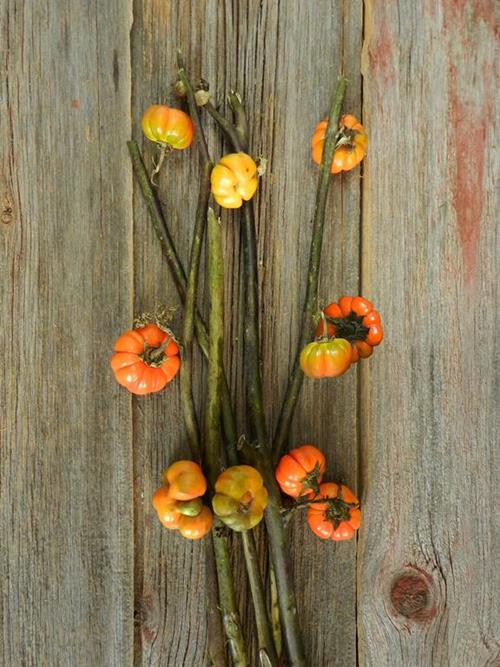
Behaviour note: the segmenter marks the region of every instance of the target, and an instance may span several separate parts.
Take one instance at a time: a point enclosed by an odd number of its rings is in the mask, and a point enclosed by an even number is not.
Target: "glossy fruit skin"
[[[169,494],[169,486],[166,484],[156,490],[152,499],[152,503],[163,526],[171,530],[178,530],[183,537],[194,540],[200,539],[211,530],[213,523],[213,515],[210,509],[204,505],[200,499],[183,502],[172,498]]]
[[[340,128],[342,135],[341,140],[346,141],[346,143],[337,147],[335,150],[331,170],[332,174],[350,170],[357,166],[365,156],[368,143],[368,138],[362,125],[354,115],[346,114],[340,120]],[[320,164],[321,162],[327,125],[327,121],[323,120],[316,127],[311,142],[312,158],[315,163]]]
[[[162,525],[169,529],[178,529],[182,515],[177,508],[177,501],[171,498],[168,493],[168,486],[165,485],[158,488],[155,492],[152,498],[152,503],[155,510]]]
[[[330,304],[322,310],[326,317],[337,319],[347,319],[354,316],[357,318],[362,326],[367,328],[365,340],[352,340],[352,363],[357,362],[361,358],[369,358],[373,352],[373,348],[381,343],[383,339],[383,330],[379,313],[374,308],[372,303],[363,297],[342,296],[336,304],[336,302]],[[331,323],[327,323],[327,328],[326,335],[330,337],[337,335],[335,325]],[[320,320],[315,334],[319,337],[324,335],[324,330],[323,321]]]
[[[180,501],[189,501],[196,498],[199,498],[205,494],[207,487],[207,481],[199,465],[193,461],[187,460],[179,460],[172,464],[163,474],[163,481],[168,487],[168,493],[170,498]]]
[[[275,477],[283,493],[295,498],[302,496],[313,496],[319,492],[319,484],[324,474],[326,465],[325,458],[322,452],[312,445],[307,444],[291,450],[280,459],[275,471]]]
[[[348,487],[334,483],[328,482],[320,485],[319,496],[329,498],[340,498],[347,503],[356,505],[356,507],[349,508],[345,508],[345,517],[341,519],[335,519],[329,512],[328,504],[319,502],[310,506],[307,511],[307,520],[311,529],[316,535],[322,539],[330,539],[334,541],[340,541],[349,539],[353,537],[360,526],[361,514],[359,507],[359,500]]]
[[[170,146],[175,149],[182,150],[189,147],[193,140],[194,128],[191,118],[185,113],[178,109],[168,107],[164,105],[152,105],[145,111],[142,121],[142,128],[145,136],[152,141]]]
[[[207,506],[203,506],[200,512],[195,516],[181,516],[178,528],[181,535],[186,539],[197,540],[202,538],[209,533],[213,525],[213,513]]]
[[[340,338],[336,338],[331,340],[326,339],[310,342],[302,351],[300,355],[300,365],[304,373],[310,378],[317,379],[328,377],[338,377],[347,371],[351,364],[351,345],[347,340]]]
[[[125,387],[132,393],[138,395],[144,395],[161,391],[176,375],[180,367],[179,348],[171,332],[163,330],[154,324],[149,324],[143,327],[127,331],[116,340],[114,347],[115,353],[112,357],[110,363],[116,379],[119,384]],[[153,362],[148,362],[148,354],[165,344],[165,348],[161,357]]]
[[[262,477],[256,469],[247,465],[241,465],[228,468],[219,476],[215,484],[215,494],[212,501],[212,505],[215,513],[228,527],[239,532],[253,528],[262,520],[264,511],[268,501],[268,492],[264,486]]]
[[[226,155],[220,159],[219,163],[214,167],[211,173],[211,191],[216,201],[221,207],[231,209],[240,208],[244,201],[250,200],[254,195],[258,187],[257,168],[256,164],[250,156],[244,153],[240,152]]]

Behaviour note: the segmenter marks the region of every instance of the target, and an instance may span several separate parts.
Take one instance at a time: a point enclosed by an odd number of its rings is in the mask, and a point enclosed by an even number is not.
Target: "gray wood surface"
[[[0,577],[2,634],[0,640],[0,664],[6,667],[132,664],[133,538],[132,439],[130,401],[110,376],[108,364],[113,336],[129,324],[132,313],[132,179],[124,143],[131,132],[129,33],[132,19],[130,3],[112,0],[94,7],[82,2],[34,3],[2,2],[0,48],[2,65],[0,115],[2,221],[0,225],[0,262],[2,277],[0,290],[2,381],[0,385],[1,490],[0,513]]]
[[[160,529],[149,502],[165,465],[188,454],[176,381],[158,396],[133,399],[114,382],[107,365],[114,338],[140,311],[179,303],[129,166],[124,142],[132,135],[143,145],[149,165],[155,152],[141,136],[140,117],[149,103],[173,101],[175,49],[181,47],[191,74],[211,82],[214,100],[224,108],[227,89],[236,87],[246,99],[252,127],[251,150],[269,160],[256,203],[261,271],[263,363],[269,422],[274,427],[295,348],[304,291],[317,170],[309,158],[309,139],[316,122],[325,115],[340,71],[350,79],[345,108],[362,115],[370,136],[369,155],[362,169],[336,179],[329,201],[319,298],[323,304],[345,293],[363,293],[377,304],[385,322],[386,339],[370,360],[337,381],[305,382],[289,442],[314,442],[326,452],[330,478],[340,479],[362,493],[364,523],[358,544],[323,544],[296,518],[291,533],[298,598],[311,666],[478,667],[500,664],[498,580],[498,419],[494,404],[497,363],[495,181],[498,174],[494,0],[382,1],[376,0],[196,0],[22,3],[18,0],[1,0],[0,54],[6,76],[0,77],[0,229],[2,382],[0,388],[0,666],[197,666],[206,665],[203,547]],[[242,433],[246,422],[242,368],[241,250],[237,215],[223,215],[226,260],[226,363]],[[197,156],[195,149],[168,156],[160,180],[161,198],[183,261],[187,261],[197,193]],[[235,538],[233,551],[240,610],[255,665],[255,632],[239,542]],[[221,156],[224,145],[211,120],[204,119],[212,156]],[[202,404],[203,363],[196,356],[196,382]],[[171,325],[179,331],[183,313],[178,309]]]
[[[363,115],[372,138],[363,187],[362,286],[378,305],[386,323],[386,339],[373,361],[363,367],[361,378],[361,418],[364,524],[358,554],[358,625],[361,665],[478,666],[500,665],[499,622],[499,528],[497,510],[499,501],[498,412],[498,345],[496,337],[498,296],[498,201],[494,178],[498,178],[498,99],[493,66],[498,57],[494,33],[493,2],[415,3],[409,0],[395,3],[366,2],[365,22]]]

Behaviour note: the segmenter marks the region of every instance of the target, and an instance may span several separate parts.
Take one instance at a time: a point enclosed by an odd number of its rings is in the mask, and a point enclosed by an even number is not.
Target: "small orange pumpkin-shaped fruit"
[[[213,513],[207,506],[203,506],[200,512],[195,516],[182,515],[180,520],[178,529],[181,535],[186,539],[197,540],[202,538],[209,533],[213,525]]]
[[[147,324],[146,326],[127,331],[116,340],[114,347],[115,353],[111,359],[111,367],[118,383],[125,387],[132,393],[138,395],[143,395],[160,391],[175,377],[180,367],[179,348],[172,332],[168,330],[164,330],[154,324]]]
[[[174,499],[180,501],[189,501],[204,495],[207,488],[207,481],[200,466],[195,462],[188,460],[179,460],[172,464],[163,474],[163,480],[169,487],[169,496]]]
[[[313,445],[306,444],[291,450],[281,458],[276,468],[275,475],[277,481],[282,491],[288,495],[295,498],[302,496],[311,496],[316,495],[319,491],[319,484],[324,474],[326,465],[325,458],[322,452]]]
[[[300,355],[300,365],[304,373],[309,377],[316,379],[328,377],[336,377],[341,375],[349,369],[352,355],[350,343],[346,340],[341,338],[336,338],[331,340],[326,339],[311,342],[303,349]]]
[[[369,358],[373,352],[373,347],[378,346],[383,339],[383,332],[380,315],[374,308],[372,303],[363,297],[342,296],[337,303],[332,303],[323,309],[324,319],[318,323],[316,333],[318,337],[325,336],[332,337],[337,335],[341,338],[345,337],[350,341],[352,348],[352,363],[358,362],[360,358]]]
[[[361,519],[361,513],[359,507],[359,500],[348,487],[334,483],[328,482],[320,485],[318,496],[325,499],[332,499],[332,502],[325,501],[311,504],[307,511],[307,521],[312,531],[322,539],[330,539],[334,541],[340,541],[352,538],[360,527]]]
[[[358,165],[365,156],[368,143],[368,138],[363,126],[356,117],[350,114],[345,114],[340,120],[340,131],[332,162],[331,173],[334,174],[344,171],[349,171]],[[315,163],[320,164],[321,162],[326,131],[328,122],[324,119],[316,127],[311,142],[312,158]]]
[[[151,105],[144,113],[142,121],[142,128],[145,136],[152,141],[161,144],[169,146],[177,150],[182,150],[188,148],[191,144],[193,139],[194,129],[191,118],[181,110],[163,105]]]
[[[219,163],[214,167],[211,173],[211,189],[216,201],[221,207],[232,209],[241,207],[244,201],[249,201],[254,195],[258,187],[257,166],[253,159],[245,153],[240,152],[226,155],[220,159]]]

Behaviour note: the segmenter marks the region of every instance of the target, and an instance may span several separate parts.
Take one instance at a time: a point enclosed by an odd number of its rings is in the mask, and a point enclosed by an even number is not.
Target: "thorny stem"
[[[272,562],[276,578],[280,611],[289,660],[290,667],[303,667],[306,663],[291,572],[288,539],[281,515],[281,497],[274,475],[270,442],[268,436],[263,405],[258,314],[258,278],[255,223],[252,202],[243,205],[242,216],[246,295],[244,330],[245,354],[247,361],[247,382],[251,416],[257,440],[255,451],[255,461],[270,495],[265,517]],[[237,151],[246,149],[248,137],[240,135],[236,128],[224,118],[220,119],[220,114],[215,115],[208,109]],[[245,113],[239,97],[238,116],[240,130],[247,127],[246,119],[242,122]]]
[[[204,434],[205,458],[208,470],[210,483],[213,488],[222,466],[222,455],[220,443],[221,411],[221,393],[223,360],[224,312],[223,296],[224,288],[224,273],[220,224],[211,208],[209,208],[207,237],[208,247],[208,284],[210,300],[209,331],[209,347],[207,381],[207,399]],[[227,538],[215,531],[213,537],[218,578],[219,594],[224,627],[233,661],[238,667],[247,665],[246,648],[238,616],[230,565]]]
[[[202,164],[202,172],[189,265],[189,270],[184,310],[182,337],[183,343],[183,362],[180,369],[180,390],[185,424],[193,455],[199,460],[201,456],[201,451],[199,431],[192,389],[192,370],[193,342],[195,327],[196,295],[202,246],[205,229],[210,191],[210,175],[212,166],[192,87],[186,75],[180,51],[177,55],[178,76],[183,83],[186,91],[190,115],[194,125]]]
[[[274,461],[278,459],[286,443],[291,422],[303,379],[303,374],[299,365],[300,352],[311,339],[313,332],[313,318],[316,308],[318,286],[327,196],[331,178],[331,166],[337,138],[339,118],[346,87],[346,79],[341,77],[338,80],[334,97],[330,112],[325,138],[317,188],[307,283],[306,295],[304,305],[301,333],[293,369],[287,387],[279,419],[273,446]]]

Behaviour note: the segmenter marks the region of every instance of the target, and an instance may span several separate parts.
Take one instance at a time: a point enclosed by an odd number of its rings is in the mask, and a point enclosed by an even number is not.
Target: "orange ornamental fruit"
[[[127,331],[116,340],[114,348],[115,352],[111,359],[111,367],[118,383],[125,387],[132,393],[138,395],[144,395],[162,390],[175,376],[179,370],[180,366],[179,348],[171,331],[162,329],[154,324],[149,324],[143,327]]]
[[[181,110],[163,105],[152,105],[145,111],[142,121],[142,128],[145,136],[152,141],[164,145],[172,147],[173,149],[182,150],[189,147],[193,140],[194,128],[191,118]]]
[[[195,516],[182,515],[180,519],[178,528],[181,535],[186,539],[197,540],[205,536],[211,529],[213,525],[213,514],[207,506],[203,506],[200,512]]]
[[[253,528],[261,521],[268,501],[268,492],[264,486],[262,477],[256,469],[247,465],[231,466],[220,474],[215,484],[215,494],[212,501],[212,505],[215,513],[225,524],[233,530],[240,532]]]
[[[170,498],[180,501],[188,501],[203,496],[207,488],[207,481],[199,465],[193,461],[187,460],[179,460],[172,464],[163,474],[163,482],[168,485],[169,489],[168,493]]]
[[[307,511],[307,521],[312,531],[322,539],[330,539],[334,541],[340,541],[352,538],[360,527],[361,517],[358,499],[348,487],[329,482],[320,485],[318,496],[326,500],[312,503]]]
[[[211,187],[212,193],[216,201],[221,207],[232,209],[241,207],[244,201],[250,200],[254,195],[258,187],[257,168],[256,164],[250,156],[244,153],[240,152],[226,155],[220,159],[219,163],[214,167],[211,173]]]
[[[289,496],[296,498],[300,496],[311,496],[316,495],[319,491],[319,484],[324,474],[326,465],[324,456],[322,452],[314,446],[307,444],[291,450],[281,458],[276,468],[275,475],[277,481],[282,491]]]
[[[365,156],[368,143],[368,138],[363,126],[356,117],[350,114],[345,114],[340,120],[339,135],[334,153],[331,170],[333,174],[343,171],[349,171],[358,165]],[[311,141],[312,158],[315,163],[320,164],[322,159],[323,149],[327,125],[327,121],[323,120],[317,125]]]
[[[351,364],[351,345],[347,340],[340,338],[336,338],[331,340],[325,339],[314,341],[305,346],[300,355],[300,365],[304,373],[309,377],[315,379],[340,376],[348,370]]]
[[[325,335],[329,337],[338,336],[346,339],[352,344],[352,362],[357,362],[361,358],[368,358],[373,352],[373,347],[379,345],[383,338],[383,332],[380,315],[374,308],[371,302],[362,297],[343,296],[336,302],[329,304],[323,311],[325,321],[321,320],[318,325],[316,332],[317,337]]]
[[[178,529],[182,515],[177,508],[177,502],[168,495],[168,486],[164,485],[156,490],[152,498],[152,503],[160,521],[167,529]]]

